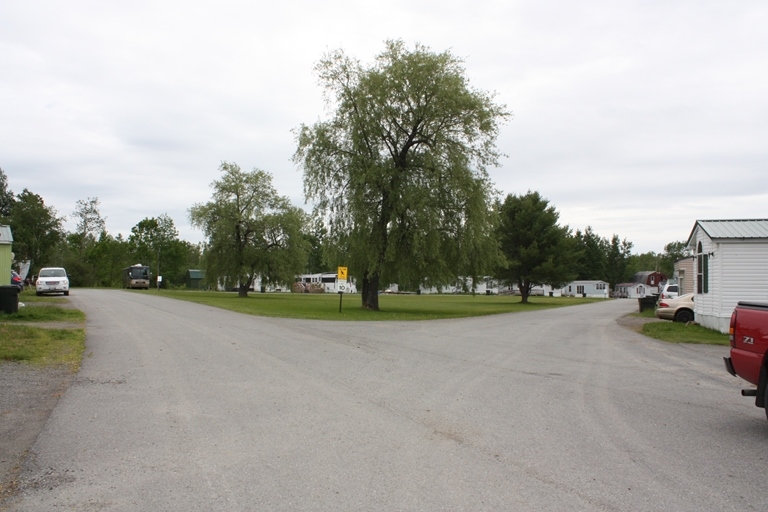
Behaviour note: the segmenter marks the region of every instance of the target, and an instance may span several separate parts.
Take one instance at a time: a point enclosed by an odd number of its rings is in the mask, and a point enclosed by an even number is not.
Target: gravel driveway
[[[761,454],[768,446],[763,412],[738,395],[739,384],[720,367],[727,348],[670,345],[650,340],[616,323],[636,305],[618,301],[553,310],[449,321],[366,323],[313,322],[252,317],[152,296],[105,290],[85,290],[73,300],[88,316],[87,359],[23,461],[17,495],[4,503],[11,510],[50,510],[58,506],[78,510],[657,510],[743,510],[764,505],[762,477],[748,470],[761,464]],[[141,319],[143,329],[135,330],[135,318]]]

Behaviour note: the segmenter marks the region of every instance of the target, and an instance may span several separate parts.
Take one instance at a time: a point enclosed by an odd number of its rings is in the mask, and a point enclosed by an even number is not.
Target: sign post
[[[342,302],[343,294],[346,289],[347,285],[347,267],[338,266],[337,273],[338,292],[340,297],[339,308],[339,314],[342,310]]]

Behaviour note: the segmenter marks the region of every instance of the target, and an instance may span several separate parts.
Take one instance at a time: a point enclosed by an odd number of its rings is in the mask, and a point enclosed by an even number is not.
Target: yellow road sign
[[[347,278],[347,267],[343,267],[339,266],[338,269],[337,274],[337,278],[340,280],[346,280]]]

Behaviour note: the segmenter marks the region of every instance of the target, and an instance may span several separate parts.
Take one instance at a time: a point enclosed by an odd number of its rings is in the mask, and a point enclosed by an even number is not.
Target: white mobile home
[[[428,287],[421,285],[417,293],[422,294],[438,294],[436,293],[449,294],[468,293],[472,293],[473,283],[472,279],[467,277],[459,277],[455,284],[440,287],[434,286]],[[499,294],[499,285],[493,278],[486,276],[474,281],[474,293],[484,295],[495,295]]]
[[[700,220],[696,222],[688,239],[687,246],[694,255],[695,320],[701,325],[727,333],[729,328],[730,318],[734,308],[739,301],[748,300],[768,301],[768,218],[756,220]]]
[[[322,289],[326,293],[335,293],[339,291],[338,276],[336,272],[324,272],[326,273],[306,274],[296,276],[296,283],[302,285],[307,293],[314,288]],[[357,293],[356,284],[353,279],[348,279],[344,293]],[[294,290],[298,291],[295,283]]]
[[[568,296],[602,298],[609,298],[609,286],[607,282],[600,280],[581,280],[577,281],[573,281],[561,289],[561,295]]]
[[[619,298],[642,298],[652,294],[653,290],[644,283],[621,283],[616,285],[614,297]]]

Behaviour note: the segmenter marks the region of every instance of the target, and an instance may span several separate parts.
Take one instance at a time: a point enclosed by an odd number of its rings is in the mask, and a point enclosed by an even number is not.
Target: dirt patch
[[[629,314],[619,318],[616,322],[621,326],[639,333],[642,333],[642,326],[648,323],[659,322],[663,322],[666,321],[655,317],[654,318],[635,316],[633,314]]]

